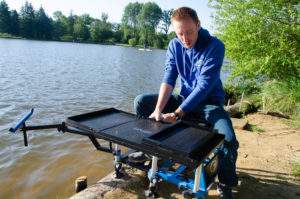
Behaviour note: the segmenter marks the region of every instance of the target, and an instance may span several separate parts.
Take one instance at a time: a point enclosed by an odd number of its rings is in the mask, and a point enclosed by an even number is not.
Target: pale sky
[[[123,12],[127,4],[131,2],[138,2],[142,3],[151,2],[155,2],[163,10],[169,10],[172,8],[176,9],[183,6],[187,6],[195,9],[201,22],[202,27],[212,31],[212,20],[210,17],[212,9],[207,6],[208,0],[151,0],[88,0],[28,0],[33,6],[36,11],[42,6],[47,14],[52,17],[52,14],[56,11],[61,11],[65,16],[69,16],[71,9],[74,15],[78,15],[87,14],[94,18],[100,18],[102,13],[107,13],[109,17],[107,21],[113,22],[120,23],[122,18]],[[21,7],[25,4],[26,0],[4,0],[8,5],[10,10],[15,9],[20,13]]]

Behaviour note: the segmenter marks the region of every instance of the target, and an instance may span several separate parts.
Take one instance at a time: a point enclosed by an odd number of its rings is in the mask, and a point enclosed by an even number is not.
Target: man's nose
[[[183,34],[182,36],[182,40],[185,41],[187,40],[187,35]]]

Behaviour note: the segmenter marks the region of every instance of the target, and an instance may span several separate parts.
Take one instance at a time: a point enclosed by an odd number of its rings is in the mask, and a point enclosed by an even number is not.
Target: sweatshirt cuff
[[[185,115],[186,115],[191,111],[185,103],[184,102],[178,107],[182,109]]]

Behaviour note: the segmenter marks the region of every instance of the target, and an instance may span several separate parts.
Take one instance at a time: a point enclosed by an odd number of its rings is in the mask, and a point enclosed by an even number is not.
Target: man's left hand
[[[175,114],[173,113],[165,113],[167,114],[163,114],[163,121],[166,122],[173,123],[177,121],[176,118]]]

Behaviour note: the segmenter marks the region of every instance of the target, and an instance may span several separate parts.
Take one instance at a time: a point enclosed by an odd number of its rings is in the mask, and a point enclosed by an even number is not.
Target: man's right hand
[[[162,112],[158,111],[155,110],[149,117],[149,118],[154,119],[157,121],[162,121],[163,120],[163,116]]]

